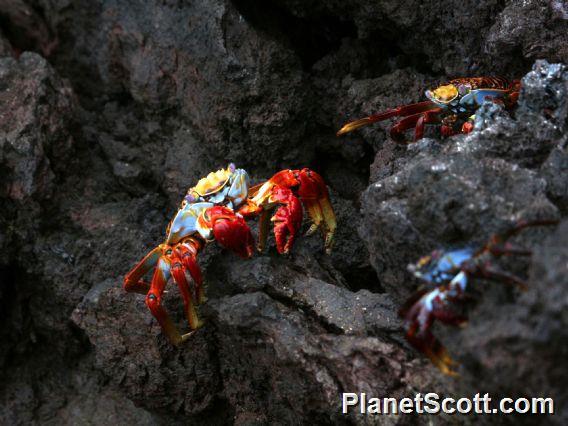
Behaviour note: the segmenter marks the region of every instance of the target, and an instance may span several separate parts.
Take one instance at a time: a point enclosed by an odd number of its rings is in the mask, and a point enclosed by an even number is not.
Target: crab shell
[[[436,250],[429,255],[422,258],[416,263],[408,266],[409,271],[416,277],[429,283],[438,285],[452,280],[456,275],[460,267],[463,263],[472,259],[475,254],[475,250],[471,247],[468,247],[447,251]]]
[[[205,210],[214,206],[224,206],[234,210],[243,204],[248,197],[249,177],[245,170],[236,168],[233,163],[225,169],[221,169],[216,172],[209,173],[207,177],[200,179],[197,185],[189,189],[180,208],[170,224],[166,240],[166,244],[174,244],[196,232],[200,234],[206,240],[212,239],[212,230],[206,226],[207,221],[203,217]]]
[[[440,107],[448,109],[455,113],[474,112],[478,107],[482,105],[486,98],[501,98],[507,94],[508,90],[496,88],[474,88],[471,84],[463,83],[454,83],[450,82],[449,84],[440,86],[433,90],[427,90],[425,93],[426,97]]]

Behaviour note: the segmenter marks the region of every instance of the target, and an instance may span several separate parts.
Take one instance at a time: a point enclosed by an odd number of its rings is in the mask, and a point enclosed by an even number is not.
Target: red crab
[[[486,99],[502,104],[510,110],[516,103],[519,95],[520,81],[516,80],[511,81],[501,77],[475,77],[471,78],[460,78],[452,80],[434,89],[425,91],[426,96],[429,100],[418,103],[402,106],[347,123],[336,133],[339,136],[369,124],[396,117],[403,118],[390,128],[390,135],[393,141],[403,144],[408,143],[404,134],[407,130],[414,128],[414,142],[422,138],[426,124],[433,124],[440,125],[441,136],[450,136],[457,133],[470,133],[473,129],[473,123],[476,111]]]
[[[274,222],[274,231],[277,251],[282,254],[289,252],[302,223],[304,206],[312,222],[310,233],[320,228],[324,234],[326,251],[331,250],[336,222],[326,186],[320,175],[306,168],[299,170],[283,170],[264,183],[250,188],[248,174],[231,163],[227,168],[209,174],[188,191],[177,213],[168,226],[164,242],[149,252],[124,278],[125,291],[146,294],[146,304],[170,341],[177,346],[194,333],[180,334],[161,304],[165,287],[171,277],[176,282],[184,301],[186,315],[192,331],[202,326],[194,306],[205,301],[203,279],[197,261],[197,256],[207,243],[217,239],[220,245],[233,251],[243,258],[251,257],[254,250],[254,239],[245,220],[260,216],[258,249],[263,250],[267,238],[269,222]],[[142,278],[151,270],[154,275],[149,283]],[[190,277],[195,285],[190,286]]]

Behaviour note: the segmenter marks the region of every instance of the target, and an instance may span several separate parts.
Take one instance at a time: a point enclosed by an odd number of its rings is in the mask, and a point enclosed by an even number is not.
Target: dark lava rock
[[[6,39],[2,31],[0,29],[0,55],[1,57],[6,56],[11,56],[13,52],[10,42]]]
[[[178,111],[179,117],[197,129],[201,141],[206,144],[208,154],[218,161],[233,161],[244,166],[253,164],[265,171],[274,170],[275,161],[281,164],[306,161],[311,159],[310,146],[301,139],[305,131],[306,99],[309,93],[299,61],[290,49],[251,27],[231,2],[220,0],[215,2],[201,1],[184,4],[180,2],[106,2],[83,11],[75,10],[80,4],[59,12],[64,16],[74,13],[89,21],[86,28],[81,21],[70,19],[64,23],[71,27],[66,30],[77,36],[74,49],[80,50],[82,65],[95,71],[102,84],[93,91],[102,89],[109,94],[126,92],[137,102],[160,111]],[[85,57],[85,44],[96,49],[97,55]],[[82,37],[86,29],[90,33],[87,40]],[[90,82],[79,82],[87,86]]]
[[[521,51],[524,57],[531,60],[546,58],[550,61],[568,62],[568,7],[564,1],[554,0],[528,0],[526,1],[514,1],[508,2],[487,34],[485,42],[485,47],[496,60],[514,51]]]
[[[2,108],[0,124],[0,160],[4,177],[0,191],[0,196],[22,201],[33,197],[39,199],[48,197],[53,189],[54,168],[64,168],[64,161],[68,158],[73,141],[69,130],[75,106],[71,88],[65,84],[44,58],[32,53],[25,53],[17,60],[9,57],[0,59],[0,104]]]
[[[9,264],[11,259],[24,253],[18,254],[18,246],[25,246],[36,237],[41,218],[41,204],[51,197],[56,186],[56,177],[64,171],[66,162],[72,154],[74,141],[72,132],[77,104],[72,89],[44,59],[37,54],[29,52],[21,55],[18,60],[9,56],[0,59],[0,203],[2,204],[0,236],[0,265]],[[28,255],[31,249],[28,245],[26,251]]]
[[[72,316],[74,322],[85,330],[90,341],[96,349],[96,366],[125,392],[130,399],[149,408],[164,412],[199,413],[210,404],[218,385],[212,349],[205,338],[205,333],[199,333],[186,345],[180,350],[172,347],[162,336],[158,326],[151,327],[152,318],[144,302],[144,297],[125,294],[122,288],[116,286],[116,280],[111,279],[100,283],[89,291]]]

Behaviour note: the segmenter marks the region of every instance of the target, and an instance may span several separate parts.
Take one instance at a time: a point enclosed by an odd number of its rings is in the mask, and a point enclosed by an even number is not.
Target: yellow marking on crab
[[[188,191],[189,194],[197,198],[198,197],[206,196],[217,192],[225,186],[233,173],[228,166],[226,169],[221,169],[215,172],[209,173],[206,177],[199,180],[197,184]]]
[[[419,269],[423,267],[428,264],[431,260],[431,256],[429,255],[425,256],[421,257],[417,263],[417,266]]]
[[[431,92],[433,97],[438,101],[444,103],[448,103],[455,99],[458,95],[458,89],[452,84],[448,84],[450,85],[441,86]]]
[[[271,192],[275,184],[269,180],[262,185],[256,192],[251,200],[255,205],[269,207],[265,205],[271,195]]]

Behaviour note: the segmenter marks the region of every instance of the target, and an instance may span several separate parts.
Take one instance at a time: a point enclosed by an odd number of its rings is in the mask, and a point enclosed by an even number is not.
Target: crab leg
[[[258,237],[257,249],[260,253],[264,250],[269,231],[270,217],[271,210],[265,209],[260,213],[259,226]]]
[[[298,194],[304,205],[305,205],[309,215],[313,222],[311,229],[307,233],[312,233],[318,228],[322,230],[325,240],[324,245],[326,252],[330,253],[333,243],[333,238],[336,226],[336,221],[334,212],[330,202],[328,190],[322,177],[318,174],[308,169],[302,169],[299,174],[300,185],[298,190]]]
[[[528,221],[524,220],[518,221],[514,227],[500,234],[496,234],[491,237],[488,243],[479,250],[476,254],[477,257],[484,253],[488,252],[497,257],[511,255],[521,255],[528,256],[532,254],[532,251],[521,247],[516,246],[508,242],[508,240],[527,228],[539,226],[546,226],[558,224],[558,220],[551,219]]]
[[[541,220],[532,220],[534,221],[522,220],[518,221],[514,227],[507,231],[501,234],[497,234],[497,235],[493,237],[492,242],[497,241],[505,241],[511,238],[519,233],[523,230],[527,228],[539,226],[544,226],[557,225],[560,221],[553,219],[543,219]]]
[[[404,132],[409,129],[415,126],[415,131],[414,142],[422,138],[424,131],[424,124],[439,123],[440,121],[437,115],[442,109],[438,108],[437,109],[423,113],[418,113],[407,117],[399,121],[391,128],[390,135],[393,140],[398,143],[405,144],[409,142],[404,139]]]
[[[203,279],[200,267],[197,262],[197,253],[201,250],[203,243],[197,239],[191,238],[177,247],[176,251],[184,267],[190,273],[195,285],[195,291],[198,304],[204,303],[205,299],[203,284]]]
[[[507,285],[516,286],[523,290],[528,290],[528,284],[523,280],[515,275],[495,268],[487,264],[481,266],[474,272],[470,273],[471,276],[475,277],[503,283]]]
[[[517,246],[510,243],[506,243],[502,244],[494,245],[488,247],[488,251],[495,257],[506,256],[511,256],[515,255],[520,256],[528,256],[532,255],[532,250]]]
[[[429,304],[425,303],[431,292],[422,290],[410,298],[415,301],[411,306],[406,305],[399,314],[405,318],[406,328],[406,333],[405,338],[414,348],[428,357],[434,365],[440,369],[445,374],[452,376],[458,375],[452,368],[456,363],[452,359],[446,349],[430,330],[436,315]]]
[[[172,259],[171,273],[179,289],[183,299],[187,318],[191,328],[194,330],[202,326],[204,324],[200,321],[195,309],[191,292],[186,276],[184,266],[176,249],[176,252]]]
[[[453,369],[457,364],[451,357],[445,347],[433,334],[430,330],[429,330],[419,335],[407,335],[407,340],[417,349],[429,358],[434,365],[443,373],[450,376],[458,376],[458,373]]]
[[[133,292],[146,295],[150,288],[150,284],[141,278],[155,266],[162,255],[162,247],[158,246],[148,253],[124,278],[123,287],[127,292]]]
[[[408,342],[419,351],[426,355],[443,373],[450,375],[458,374],[451,367],[456,364],[452,359],[445,348],[430,331],[435,319],[445,324],[460,326],[466,324],[467,318],[453,310],[452,306],[455,302],[463,300],[468,279],[467,273],[463,272],[447,283],[431,290],[421,290],[412,295],[399,312],[400,316],[404,318],[407,331],[405,336]]]
[[[165,257],[161,257],[154,272],[150,289],[146,297],[146,303],[149,309],[160,325],[162,329],[172,344],[178,345],[189,338],[194,332],[181,335],[161,304],[161,299],[166,285],[171,273],[171,262]]]
[[[364,126],[391,118],[400,116],[401,117],[405,117],[439,108],[433,101],[424,101],[423,102],[402,106],[392,109],[386,110],[385,112],[374,114],[370,116],[350,122],[345,125],[337,132],[337,136],[340,136]]]

